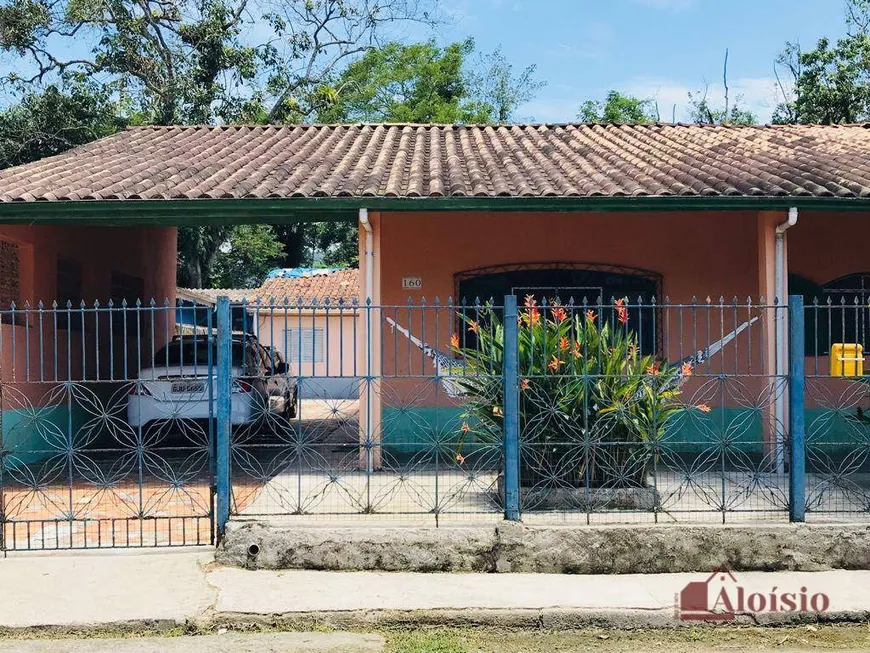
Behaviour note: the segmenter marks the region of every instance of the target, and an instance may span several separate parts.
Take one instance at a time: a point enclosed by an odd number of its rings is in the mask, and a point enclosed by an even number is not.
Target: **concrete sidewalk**
[[[150,628],[169,628],[185,622],[205,627],[255,623],[299,629],[325,624],[339,628],[368,628],[376,626],[437,624],[446,626],[485,625],[562,628],[592,625],[621,627],[681,625],[675,614],[675,596],[690,582],[706,582],[709,573],[599,576],[530,574],[426,574],[371,572],[256,571],[216,567],[211,549],[202,551],[133,551],[17,555],[0,561],[0,628],[13,629],[45,626],[91,628],[146,625]],[[870,571],[838,571],[818,572],[738,573],[736,579],[746,592],[826,594],[831,604],[820,620],[866,620],[870,612]],[[764,623],[795,622],[795,615],[776,615],[760,614],[746,619]],[[734,582],[718,574],[713,583]],[[798,620],[813,620],[816,616],[804,614]]]

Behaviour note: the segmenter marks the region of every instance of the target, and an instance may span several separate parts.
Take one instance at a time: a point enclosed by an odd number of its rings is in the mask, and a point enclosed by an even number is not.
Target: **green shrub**
[[[612,318],[607,321],[593,311],[555,305],[539,306],[530,295],[519,313],[518,326],[520,393],[521,475],[523,485],[535,485],[545,480],[571,486],[634,487],[645,484],[647,466],[673,415],[687,408],[679,402],[678,380],[692,373],[691,365],[672,365],[640,353],[636,333],[628,327],[629,315],[623,299],[612,304]],[[504,327],[495,309],[484,305],[473,318],[463,317],[466,327],[475,334],[470,345],[460,346],[458,334],[451,339],[452,349],[466,360],[467,373],[454,380],[468,398],[466,411],[476,437],[502,437],[504,394],[500,375],[504,359]]]

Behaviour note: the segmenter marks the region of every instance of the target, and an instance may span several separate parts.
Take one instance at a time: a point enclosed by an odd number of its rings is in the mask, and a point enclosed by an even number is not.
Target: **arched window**
[[[603,319],[610,319],[612,311],[611,298],[628,298],[630,323],[636,331],[643,354],[656,352],[661,324],[657,311],[652,308],[654,299],[661,303],[661,276],[656,273],[640,269],[600,264],[584,263],[546,262],[547,263],[509,264],[469,270],[455,275],[456,300],[473,306],[475,300],[486,301],[492,298],[496,305],[500,305],[505,295],[514,294],[522,305],[526,295],[533,295],[539,304],[557,299],[564,305],[572,301],[579,307],[585,300],[592,309],[601,300]]]
[[[866,352],[870,346],[870,273],[855,273],[838,278],[819,286],[797,275],[789,275],[789,294],[803,294],[806,309],[805,316],[806,354],[812,356],[829,354],[831,343],[857,343],[862,345]]]

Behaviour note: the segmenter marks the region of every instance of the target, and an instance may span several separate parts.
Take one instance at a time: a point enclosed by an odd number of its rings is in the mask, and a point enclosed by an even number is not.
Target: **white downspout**
[[[784,460],[785,409],[786,393],[784,389],[780,392],[779,385],[786,376],[787,355],[785,338],[787,294],[785,279],[786,270],[784,233],[798,222],[798,207],[791,207],[786,220],[776,226],[775,231],[775,274],[774,285],[778,304],[775,317],[775,371],[777,388],[775,404],[776,436],[776,457],[777,473],[784,473]]]
[[[358,213],[360,226],[366,231],[364,252],[365,270],[363,305],[365,310],[366,322],[366,355],[365,364],[367,377],[371,378],[373,371],[373,335],[371,311],[373,302],[374,270],[374,248],[373,229],[369,219],[367,208],[360,208]],[[360,442],[367,442],[374,437],[372,426],[373,399],[372,394],[372,383],[365,383],[365,421],[360,421],[360,426],[363,430],[360,435]],[[374,452],[372,447],[365,447],[363,467],[367,473],[371,474],[374,468]]]
[[[364,208],[359,208],[359,221],[366,233],[365,240],[365,250],[364,254],[366,271],[364,293],[363,301],[373,299],[373,294],[374,277],[373,273],[374,263],[373,238],[373,230],[368,215],[368,209]]]

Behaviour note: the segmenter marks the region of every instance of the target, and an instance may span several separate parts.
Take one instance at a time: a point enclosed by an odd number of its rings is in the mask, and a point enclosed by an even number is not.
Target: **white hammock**
[[[408,329],[399,324],[389,317],[384,317],[392,329],[401,333],[420,349],[428,357],[432,359],[436,372],[446,393],[451,397],[459,397],[463,395],[463,391],[460,385],[455,381],[453,377],[468,375],[468,368],[462,358],[458,359],[434,348],[410,333]],[[679,362],[676,383],[679,388],[688,376],[683,374],[683,364],[689,364],[692,368],[705,363],[760,318],[753,317],[719,340]]]

